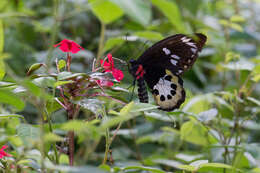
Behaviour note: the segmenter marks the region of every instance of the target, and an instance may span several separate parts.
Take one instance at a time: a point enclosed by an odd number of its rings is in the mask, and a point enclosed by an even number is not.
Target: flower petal
[[[112,68],[112,74],[115,79],[119,82],[123,79],[124,75],[122,71],[118,69],[114,68],[113,70]]]
[[[82,49],[83,49],[82,47],[73,41],[71,40],[65,39],[63,40],[59,43],[53,46],[55,47],[60,46],[59,49],[63,51],[63,52],[67,52],[76,53]]]
[[[108,53],[110,54],[107,54],[108,62],[111,66],[111,68],[114,68],[114,61],[112,57],[112,54]]]

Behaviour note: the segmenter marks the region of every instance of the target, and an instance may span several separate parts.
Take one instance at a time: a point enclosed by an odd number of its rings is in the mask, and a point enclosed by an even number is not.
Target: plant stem
[[[69,51],[67,54],[67,68],[68,72],[71,72],[71,67],[70,69],[71,61],[71,55]]]
[[[59,23],[60,23],[59,20],[58,12],[59,10],[59,0],[54,0],[53,3],[53,13],[54,21],[55,21],[52,27],[51,38],[51,40],[50,45],[53,45],[55,44],[58,31]],[[53,46],[49,46],[51,47],[49,48],[47,56],[46,63],[47,67],[50,68],[52,55],[53,49],[54,49]]]
[[[105,134],[106,139],[106,143],[105,154],[102,164],[106,164],[106,163],[108,159],[107,156],[108,158],[108,154],[110,146],[109,131],[108,127],[106,130],[106,136]]]
[[[96,69],[99,65],[98,61],[99,63],[101,58],[101,57],[103,53],[104,42],[105,36],[106,25],[102,22],[101,23],[101,30],[99,43],[97,57],[97,61],[96,61],[97,63],[95,65]]]

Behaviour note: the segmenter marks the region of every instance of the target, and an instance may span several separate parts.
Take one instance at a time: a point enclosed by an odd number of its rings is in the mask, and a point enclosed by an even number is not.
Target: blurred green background
[[[90,73],[94,58],[104,58],[108,52],[115,57],[127,62],[131,59],[136,59],[150,46],[156,42],[168,36],[179,33],[190,34],[197,32],[204,33],[208,38],[206,45],[192,69],[183,76],[185,89],[187,94],[186,100],[180,110],[168,113],[157,110],[139,112],[139,116],[123,123],[111,147],[112,153],[108,165],[103,166],[103,170],[111,170],[114,166],[114,171],[129,172],[193,171],[204,172],[260,172],[260,123],[259,119],[260,111],[260,46],[260,0],[254,0],[85,0],[0,0],[0,77],[3,82],[11,82],[25,79],[26,73],[30,66],[36,62],[48,64],[48,71],[55,71],[55,59],[66,59],[66,55],[58,49],[54,49],[53,45],[64,39],[70,39],[81,45],[85,49],[72,56],[72,72]],[[100,171],[95,168],[102,163],[105,147],[104,134],[96,134],[97,127],[93,127],[86,133],[79,133],[77,137],[75,162],[77,166],[88,166],[79,168],[75,171]],[[9,143],[14,150],[12,154],[16,155],[16,161],[29,159],[34,161],[20,164],[22,171],[24,165],[28,166],[25,171],[37,171],[37,166],[38,161],[33,154],[27,154],[36,147],[27,144],[17,137],[17,127],[22,123],[19,119],[0,119],[0,144]],[[36,124],[39,118],[33,105],[27,103],[25,109],[19,113],[25,117],[28,124]],[[119,86],[126,89],[134,82],[128,71],[127,65],[116,60],[116,67],[123,70],[125,77]],[[61,110],[52,114],[53,122],[58,124],[65,121],[65,112]],[[119,110],[118,105],[105,99],[107,110]],[[80,119],[90,119],[94,116],[87,109],[80,113]],[[0,113],[18,113],[5,105],[1,105]],[[113,93],[123,100],[129,100],[131,93]],[[66,165],[67,161],[66,155],[60,155],[60,163]],[[65,167],[49,167],[50,170],[63,170]],[[116,126],[110,126],[111,135]],[[135,92],[134,101],[138,103]],[[151,94],[149,102],[153,103]],[[215,163],[224,163],[227,165],[219,165]]]

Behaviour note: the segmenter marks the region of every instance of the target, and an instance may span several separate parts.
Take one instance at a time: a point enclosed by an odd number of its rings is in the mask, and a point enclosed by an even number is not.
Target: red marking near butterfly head
[[[143,78],[143,76],[145,73],[145,72],[142,65],[139,65],[137,70],[135,74],[136,75],[136,79]]]

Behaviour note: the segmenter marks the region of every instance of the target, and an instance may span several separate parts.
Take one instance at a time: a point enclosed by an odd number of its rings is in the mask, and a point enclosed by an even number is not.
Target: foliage
[[[198,0],[194,1],[184,0],[77,0],[71,1],[49,0],[28,1],[2,0],[0,4],[0,109],[0,148],[4,146],[6,156],[0,159],[0,171],[5,172],[152,172],[158,173],[171,172],[250,172],[255,173],[260,172],[260,123],[259,119],[260,111],[260,60],[259,37],[260,33],[258,20],[260,3],[258,0],[229,0]],[[127,63],[130,58],[136,58],[149,46],[167,36],[178,33],[189,33],[201,32],[209,37],[206,45],[192,69],[184,75],[184,84],[187,95],[186,100],[180,109],[172,112],[158,111],[151,97],[150,104],[139,103],[135,89],[131,100],[133,87],[129,87],[133,81],[127,70]],[[52,47],[65,38],[67,44],[75,44],[78,51],[73,51],[64,46],[62,50]],[[119,69],[123,71],[124,78],[121,82],[122,74],[117,73]],[[107,53],[113,54],[108,61]]]

